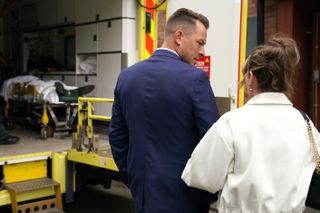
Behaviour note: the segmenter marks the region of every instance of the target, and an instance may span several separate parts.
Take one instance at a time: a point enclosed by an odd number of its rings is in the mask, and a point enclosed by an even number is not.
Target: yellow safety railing
[[[78,100],[78,124],[77,128],[78,132],[79,132],[84,123],[83,123],[86,118],[86,114],[87,116],[87,125],[86,123],[87,130],[87,137],[92,140],[93,134],[93,128],[92,121],[95,120],[105,121],[109,121],[111,120],[111,116],[106,116],[94,114],[93,105],[93,103],[113,103],[114,99],[108,98],[101,98],[83,97],[79,97]]]
[[[97,137],[93,135],[93,120],[107,121],[111,121],[111,116],[106,116],[102,115],[94,114],[93,103],[108,103],[112,104],[114,101],[114,99],[106,98],[98,98],[78,97],[78,118],[77,133],[73,133],[73,140],[72,149],[69,150],[68,155],[68,160],[89,165],[107,169],[115,171],[119,171],[112,157],[111,150],[109,145],[103,147],[99,147],[99,142],[97,142]],[[85,144],[84,140],[88,139],[88,144]]]

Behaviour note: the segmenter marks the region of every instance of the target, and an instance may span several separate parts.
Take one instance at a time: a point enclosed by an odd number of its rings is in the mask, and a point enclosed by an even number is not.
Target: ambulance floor
[[[72,146],[72,136],[68,135],[63,137],[49,137],[43,141],[40,137],[40,132],[38,129],[34,129],[25,127],[17,127],[12,130],[9,130],[8,133],[12,135],[17,136],[21,139],[19,141],[17,144],[9,145],[0,145],[0,158],[9,156],[18,155],[29,154],[43,152],[61,152],[69,150]],[[107,131],[97,134],[99,137],[99,146],[108,145]]]

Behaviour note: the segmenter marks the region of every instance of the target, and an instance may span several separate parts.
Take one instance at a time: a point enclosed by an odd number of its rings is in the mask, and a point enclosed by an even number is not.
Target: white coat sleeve
[[[229,124],[225,116],[223,116],[211,127],[196,147],[186,165],[181,177],[185,183],[189,186],[197,188],[208,191],[214,193],[222,189],[226,179],[228,173],[233,172],[234,162],[234,154],[233,147],[232,132]]]

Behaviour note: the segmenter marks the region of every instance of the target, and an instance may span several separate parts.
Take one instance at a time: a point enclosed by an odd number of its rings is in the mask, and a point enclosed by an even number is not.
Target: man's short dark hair
[[[167,22],[165,29],[165,36],[167,36],[172,33],[175,32],[177,26],[181,26],[185,28],[193,27],[197,24],[196,23],[197,20],[201,22],[205,27],[207,30],[209,27],[209,20],[205,16],[201,14],[185,8],[180,8],[170,16]]]

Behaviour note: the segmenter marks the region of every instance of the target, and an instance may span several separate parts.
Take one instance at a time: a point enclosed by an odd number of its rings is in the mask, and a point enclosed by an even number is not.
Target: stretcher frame
[[[73,129],[73,124],[76,119],[78,108],[77,97],[70,98],[66,97],[61,97],[59,103],[50,103],[47,101],[41,100],[37,98],[37,94],[36,87],[32,85],[25,87],[20,83],[15,83],[12,90],[12,97],[8,98],[5,102],[5,111],[4,111],[6,123],[7,128],[11,129],[14,125],[14,111],[20,108],[25,114],[24,118],[28,118],[29,122],[35,124],[32,122],[39,123],[41,126],[40,135],[41,139],[47,139],[48,136],[51,136],[51,131],[55,137],[62,137],[70,134]],[[57,116],[57,109],[62,109],[60,108],[65,108],[65,115],[63,120],[59,119],[62,116]],[[39,121],[32,121],[32,119],[36,119]]]

